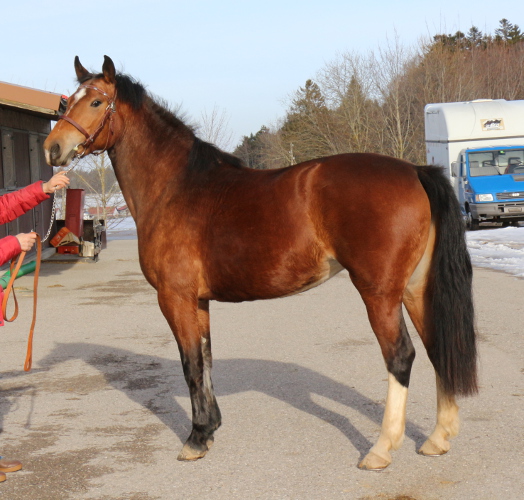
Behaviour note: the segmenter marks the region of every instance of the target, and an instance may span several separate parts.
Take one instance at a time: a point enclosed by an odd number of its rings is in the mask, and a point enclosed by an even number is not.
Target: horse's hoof
[[[384,458],[379,456],[372,452],[369,452],[366,456],[361,462],[358,467],[365,470],[375,471],[379,471],[384,469],[391,463],[391,459],[387,460]]]
[[[204,457],[208,450],[196,450],[192,448],[186,444],[183,448],[179,455],[178,454],[177,460],[182,461],[194,461]]]
[[[443,448],[429,439],[420,447],[418,453],[425,456],[440,456],[448,452],[450,448],[450,443],[446,440]]]

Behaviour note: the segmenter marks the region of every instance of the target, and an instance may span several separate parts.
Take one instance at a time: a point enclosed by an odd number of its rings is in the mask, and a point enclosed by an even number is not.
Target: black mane
[[[195,138],[189,160],[189,166],[198,170],[202,170],[222,164],[227,164],[236,168],[240,168],[244,167],[244,163],[238,158],[228,153],[224,152],[214,145],[204,141],[196,136],[192,127],[188,125],[172,111],[165,100],[150,95],[143,84],[127,74],[116,73],[116,87],[118,99],[130,105],[134,110],[138,110],[146,103],[159,119],[168,127],[173,129],[184,128],[191,132]],[[91,79],[105,78],[101,72],[100,74],[89,74],[79,80],[80,85]]]
[[[190,154],[188,167],[193,170],[204,171],[217,166],[225,164],[237,168],[243,168],[245,166],[242,160],[228,153],[224,152],[214,145],[195,137]]]

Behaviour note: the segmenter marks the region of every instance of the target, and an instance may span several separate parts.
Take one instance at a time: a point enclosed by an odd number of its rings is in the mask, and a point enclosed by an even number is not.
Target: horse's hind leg
[[[410,279],[405,291],[403,300],[411,319],[429,354],[431,350],[431,342],[429,333],[431,320],[428,316],[430,307],[426,293],[427,276],[434,244],[435,236],[434,228],[432,227],[428,244],[425,254]],[[455,401],[455,396],[445,393],[438,375],[435,371],[437,392],[437,422],[433,432],[419,450],[420,454],[431,456],[441,455],[450,450],[449,440],[458,434],[460,425],[458,412],[459,408]]]
[[[438,375],[436,373],[437,397],[437,422],[434,430],[419,450],[419,453],[428,456],[438,456],[446,453],[450,448],[450,444],[449,440],[457,435],[459,431],[459,425],[460,423],[458,414],[459,408],[455,401],[454,396],[447,394],[443,389]]]
[[[197,305],[192,301],[177,298],[170,294],[159,292],[159,304],[176,338],[180,353],[185,378],[189,388],[192,407],[192,431],[178,457],[179,460],[195,460],[203,457],[211,446],[214,432],[221,424],[221,416],[215,396],[211,379],[211,367],[212,363],[209,322],[209,301],[199,301]]]
[[[401,445],[404,437],[406,405],[411,368],[415,355],[415,351],[408,333],[402,314],[399,293],[387,296],[378,293],[374,296],[361,294],[367,307],[370,322],[379,342],[386,364],[388,372],[388,390],[384,415],[379,439],[359,465],[360,469],[377,470],[387,467],[391,462],[390,449],[398,449]]]
[[[439,375],[435,372],[436,379],[437,399],[437,421],[433,432],[421,447],[418,453],[429,456],[436,456],[444,454],[450,449],[450,444],[449,440],[457,435],[459,431],[460,422],[458,413],[459,408],[453,395],[446,393],[441,384]],[[427,350],[431,350],[431,343],[425,334],[424,315],[424,306],[421,294],[414,294],[408,293],[405,302],[406,307],[415,326],[420,335]]]

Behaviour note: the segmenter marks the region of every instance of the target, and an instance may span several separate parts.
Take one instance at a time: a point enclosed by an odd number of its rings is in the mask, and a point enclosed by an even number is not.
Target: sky
[[[397,38],[403,45],[412,46],[439,33],[467,32],[473,24],[484,32],[493,33],[503,17],[524,29],[524,3],[520,0],[460,2],[448,0],[424,3],[419,0],[375,1],[326,0],[276,1],[193,0],[181,2],[177,0],[92,0],[85,2],[62,0],[18,0],[4,3],[0,12],[1,81],[69,95],[75,91],[73,61],[77,54],[85,68],[100,72],[104,55],[110,56],[118,69],[140,80],[152,93],[165,99],[174,107],[180,106],[193,124],[214,111],[227,118],[233,139],[228,149],[233,149],[243,136],[255,133],[263,126],[272,126],[285,115],[289,96],[326,65],[346,51],[365,55]]]

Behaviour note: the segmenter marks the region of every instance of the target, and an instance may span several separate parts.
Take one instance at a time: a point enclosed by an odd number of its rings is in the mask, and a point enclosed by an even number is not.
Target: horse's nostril
[[[55,143],[50,149],[51,160],[56,160],[60,155],[60,145],[57,143]]]

